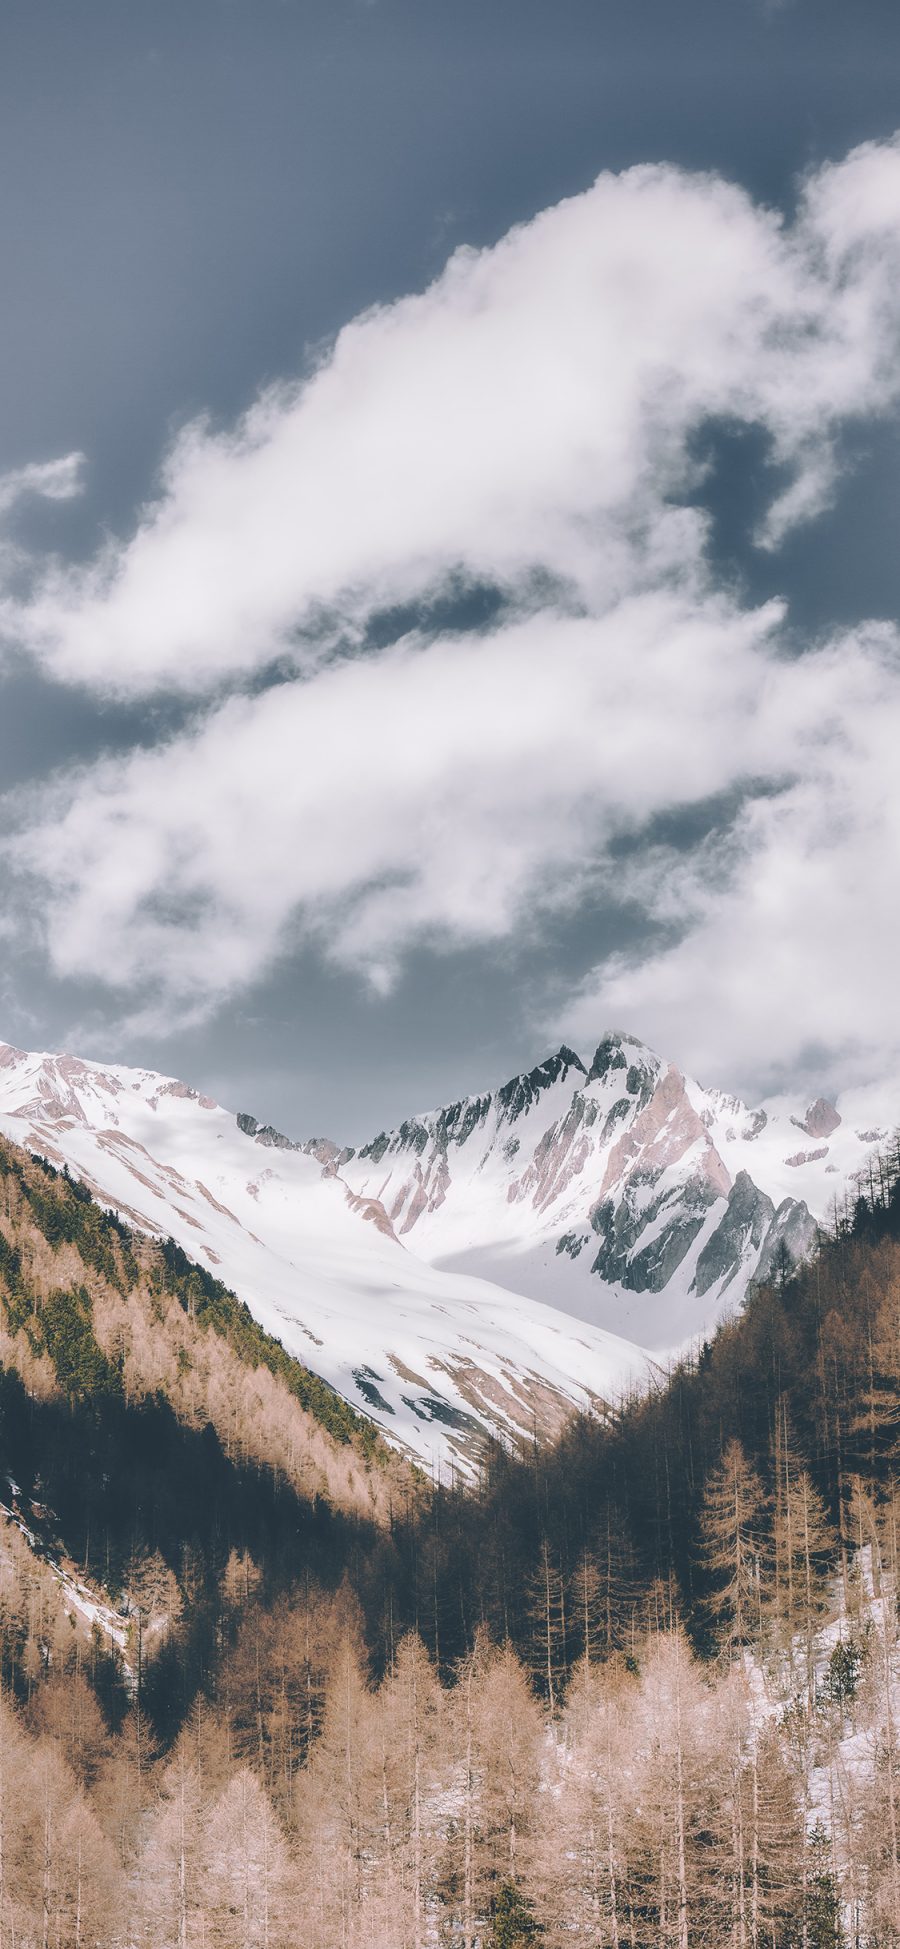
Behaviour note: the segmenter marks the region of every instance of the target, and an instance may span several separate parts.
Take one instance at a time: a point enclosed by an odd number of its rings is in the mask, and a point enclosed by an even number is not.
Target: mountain
[[[807,1108],[782,1097],[752,1109],[735,1097],[702,1088],[633,1037],[613,1033],[602,1040],[588,1064],[568,1047],[499,1088],[408,1120],[358,1149],[337,1154],[336,1163],[348,1185],[381,1203],[398,1236],[436,1267],[480,1275],[667,1354],[712,1325],[742,1299],[749,1282],[807,1254],[830,1204],[885,1136],[897,1112],[871,1127],[872,1103],[866,1097],[848,1098],[844,1111],[820,1098]]]
[[[864,1194],[810,1262],[776,1286],[757,1286],[708,1348],[613,1417],[574,1418],[557,1444],[519,1454],[493,1448],[476,1486],[418,1479],[372,1435],[305,1414],[305,1375],[179,1249],[133,1232],[68,1176],[0,1137],[0,1730],[4,1940],[21,1948],[197,1944],[223,1949],[293,1949],[302,1913],[304,1949],[395,1949],[404,1942],[596,1949],[597,1944],[747,1943],[756,1906],[756,1940],[829,1949],[900,1942],[900,1866],[895,1825],[900,1668],[897,1610],[900,1160],[883,1152]]]
[[[841,1190],[886,1133],[865,1101],[802,1105],[782,1098],[755,1108],[696,1084],[632,1037],[605,1036],[589,1064],[567,1047],[499,1088],[408,1120],[356,1150],[327,1139],[291,1140],[246,1112],[236,1116],[182,1082],[153,1073],[0,1046],[0,1132],[80,1179],[99,1201],[151,1236],[170,1238],[244,1300],[259,1324],[407,1453],[426,1463],[473,1469],[487,1432],[517,1442],[556,1434],[574,1407],[602,1406],[647,1374],[650,1355],[667,1355],[738,1307],[751,1281],[809,1252],[835,1187]]]
[[[585,1408],[608,1401],[646,1367],[646,1357],[636,1345],[484,1279],[432,1267],[400,1242],[379,1201],[352,1188],[336,1169],[334,1147],[295,1147],[246,1116],[236,1117],[187,1085],[148,1071],[106,1066],[65,1055],[31,1054],[0,1043],[0,1130],[14,1142],[70,1172],[130,1224],[158,1237],[169,1237],[245,1300],[256,1320],[404,1450],[426,1464],[453,1462],[471,1470],[489,1432],[514,1441],[555,1434],[576,1405]]]

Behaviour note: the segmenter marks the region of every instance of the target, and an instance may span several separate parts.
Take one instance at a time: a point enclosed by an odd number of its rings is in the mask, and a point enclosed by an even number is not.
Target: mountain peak
[[[0,1131],[74,1173],[135,1227],[175,1240],[239,1292],[259,1321],[413,1454],[464,1453],[472,1427],[516,1434],[550,1400],[553,1418],[570,1403],[605,1398],[623,1375],[643,1370],[643,1347],[667,1353],[707,1328],[786,1252],[801,1257],[816,1229],[810,1216],[865,1158],[879,1131],[857,1128],[850,1106],[776,1100],[751,1114],[737,1099],[703,1089],[632,1035],[611,1029],[599,1042],[589,1068],[567,1043],[504,1084],[410,1119],[356,1151],[314,1138],[296,1142],[245,1111],[236,1116],[174,1078],[61,1056],[30,1054],[0,1044]],[[798,1153],[795,1124],[823,1141]]]
[[[586,1078],[587,1072],[579,1056],[566,1045],[562,1045],[558,1051],[528,1072],[515,1076],[497,1090],[496,1099],[499,1113],[511,1122],[528,1109],[549,1089],[557,1082],[565,1080],[571,1070],[575,1070]]]
[[[660,1060],[640,1039],[621,1031],[611,1031],[603,1036],[595,1051],[587,1078],[588,1083],[604,1080],[616,1070],[628,1071],[635,1068],[645,1074],[656,1074],[661,1068]]]

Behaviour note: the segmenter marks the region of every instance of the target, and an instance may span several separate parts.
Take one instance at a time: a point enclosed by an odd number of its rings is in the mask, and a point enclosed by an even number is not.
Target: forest
[[[0,1805],[0,1949],[267,1944],[267,1949],[516,1949],[890,1949],[900,1944],[900,1480],[900,1156],[891,1146],[839,1210],[812,1261],[751,1292],[740,1314],[642,1394],[573,1422],[554,1448],[486,1446],[475,1485],[434,1484],[389,1451],[338,1397],[261,1332],[239,1301],[170,1244],[139,1237],[52,1167],[3,1143],[0,1157]]]

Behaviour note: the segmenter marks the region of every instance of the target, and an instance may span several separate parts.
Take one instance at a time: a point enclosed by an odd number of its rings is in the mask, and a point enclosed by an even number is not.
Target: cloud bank
[[[183,1019],[253,982],[298,930],[384,987],[409,949],[511,937],[605,882],[664,926],[666,946],[600,968],[561,1009],[567,1023],[623,1019],[714,1075],[777,1066],[811,1038],[859,1063],[900,1044],[887,973],[898,944],[889,904],[874,897],[900,864],[893,768],[900,716],[897,636],[884,625],[790,652],[779,604],[754,613],[712,580],[698,493],[697,434],[711,421],[758,427],[768,438],[774,493],[757,542],[770,550],[838,490],[840,435],[849,422],[894,408],[900,391],[900,145],[868,145],[808,179],[790,224],[720,179],[649,166],[608,177],[481,252],[459,251],[429,291],[356,319],[299,383],[269,391],[233,430],[192,425],[169,452],[158,497],[89,568],[39,564],[28,600],[1,604],[3,632],[55,678],[119,697],[178,692],[195,700],[190,727],[166,743],[57,778],[23,809],[5,858],[43,912],[48,951],[59,974],[104,978],[141,1006],[153,999]],[[460,636],[413,631],[377,650],[365,636],[372,616],[485,581],[507,598],[496,626]],[[663,813],[723,793],[742,801],[731,825],[689,855],[639,850],[625,867],[612,843]]]

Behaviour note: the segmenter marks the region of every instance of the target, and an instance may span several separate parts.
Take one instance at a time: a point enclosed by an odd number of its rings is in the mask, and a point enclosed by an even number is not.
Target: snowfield
[[[157,1074],[17,1051],[0,1044],[0,1127],[10,1139],[70,1169],[104,1203],[140,1229],[173,1239],[238,1293],[262,1325],[381,1428],[387,1437],[429,1466],[472,1468],[485,1430],[511,1437],[552,1432],[572,1409],[607,1402],[646,1371],[647,1358],[637,1346],[495,1285],[430,1266],[400,1244],[378,1203],[355,1194],[339,1175],[300,1150],[274,1148],[246,1134],[231,1114],[185,1085]]]
[[[264,1327],[378,1425],[392,1442],[431,1468],[473,1470],[486,1430],[512,1440],[555,1433],[573,1407],[602,1407],[645,1380],[651,1365],[713,1328],[786,1247],[795,1258],[809,1248],[830,1201],[886,1137],[892,1117],[866,1097],[803,1107],[781,1099],[755,1109],[692,1082],[633,1038],[613,1034],[601,1042],[590,1066],[566,1048],[501,1088],[415,1118],[357,1150],[321,1142],[294,1143],[174,1079],[147,1071],[23,1051],[0,1042],[0,1127],[8,1137],[70,1171],[135,1227],[176,1241],[239,1295]]]

